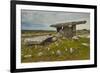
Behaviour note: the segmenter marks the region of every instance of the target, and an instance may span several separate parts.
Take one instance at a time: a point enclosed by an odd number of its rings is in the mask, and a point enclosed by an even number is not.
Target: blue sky
[[[87,20],[87,23],[82,25],[77,25],[77,27],[75,27],[79,30],[80,29],[90,29],[90,14],[88,13],[84,13],[70,12],[65,12],[51,11],[45,11],[31,10],[21,10],[21,29],[24,30],[57,30],[55,28],[51,27],[50,26],[50,25],[58,23],[65,23],[71,21],[86,20]]]

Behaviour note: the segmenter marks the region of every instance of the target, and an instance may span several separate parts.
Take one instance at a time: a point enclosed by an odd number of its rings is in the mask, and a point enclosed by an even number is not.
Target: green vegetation
[[[47,61],[62,61],[67,60],[65,61],[70,60],[85,60],[90,58],[90,44],[89,46],[90,42],[90,39],[88,38],[83,37],[82,39],[82,37],[77,40],[75,40],[69,39],[61,38],[54,42],[44,45],[31,45],[23,44],[23,40],[21,46],[21,61],[22,63],[31,62]],[[83,45],[82,43],[86,43],[88,45]],[[54,34],[56,33],[54,32],[50,32]],[[41,32],[40,36],[42,34]],[[23,39],[23,36],[22,37]]]

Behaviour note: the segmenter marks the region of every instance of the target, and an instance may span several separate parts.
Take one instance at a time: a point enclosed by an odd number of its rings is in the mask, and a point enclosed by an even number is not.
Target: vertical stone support
[[[73,25],[72,29],[73,31],[73,36],[76,36],[76,25]]]

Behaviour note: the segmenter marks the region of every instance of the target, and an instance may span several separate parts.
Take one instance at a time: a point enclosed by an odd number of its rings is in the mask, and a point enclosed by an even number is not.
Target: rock
[[[38,56],[42,56],[43,54],[43,52],[40,52],[39,51]]]
[[[58,46],[58,43],[55,43],[56,46]]]
[[[72,27],[72,25],[68,25],[68,27]]]
[[[73,48],[70,48],[70,53],[73,53],[74,52]]]
[[[54,37],[53,36],[52,41],[57,41],[57,39],[58,38]]]
[[[86,43],[82,43],[83,46],[88,46],[90,45]]]
[[[50,49],[48,46],[47,50],[49,51]]]
[[[63,36],[59,33],[61,32],[57,33],[55,36],[58,38],[61,38]]]
[[[59,56],[60,55],[62,54],[60,50],[56,50],[58,51],[56,52]]]
[[[89,34],[87,37],[88,38],[90,38]]]
[[[35,45],[35,49],[36,48],[39,46]]]
[[[66,51],[68,51],[67,47],[65,50]]]
[[[79,38],[90,38],[90,35],[78,35]]]
[[[79,37],[77,36],[73,36],[72,39],[75,40],[79,40]]]
[[[50,53],[55,54],[55,52],[53,51]]]
[[[32,55],[26,55],[23,57],[28,58],[32,57]]]
[[[50,42],[52,38],[52,36],[50,35],[41,35],[43,36],[30,37],[24,39],[24,42],[30,45],[34,45],[32,44],[36,45],[39,44],[37,45],[44,43],[44,42],[49,40]]]

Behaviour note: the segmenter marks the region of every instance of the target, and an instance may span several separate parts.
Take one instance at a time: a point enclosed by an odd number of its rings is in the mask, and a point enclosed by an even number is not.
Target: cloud
[[[52,24],[65,22],[77,20],[81,20],[86,19],[88,23],[87,25],[86,26],[88,25],[88,29],[89,28],[89,24],[90,24],[89,20],[90,18],[90,14],[88,13],[83,13],[69,12],[61,12],[47,11],[32,10],[21,10],[21,18],[22,28],[28,28],[28,29],[33,27],[33,30],[34,29],[36,29],[37,27],[37,30],[38,28],[43,29],[49,29],[47,30],[51,29],[55,29],[53,28],[51,28],[50,25]],[[35,28],[34,27],[36,27]]]

